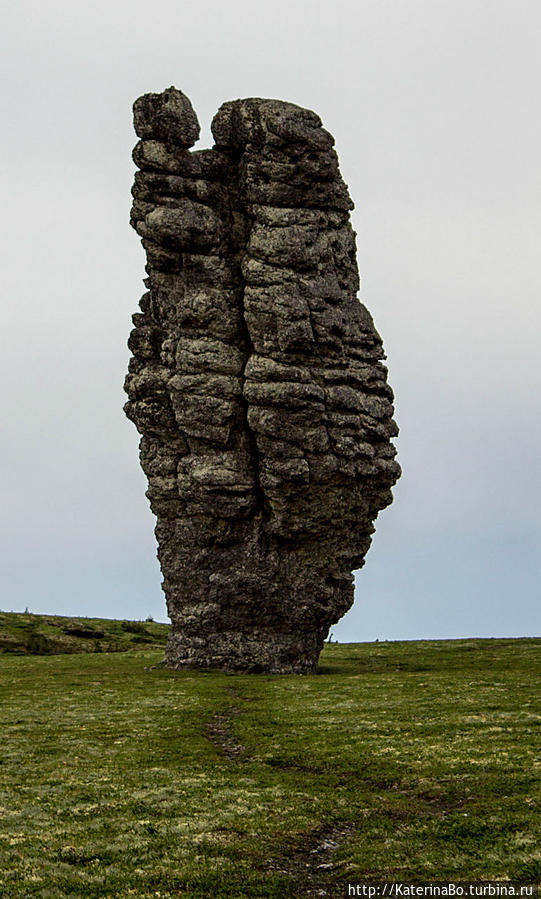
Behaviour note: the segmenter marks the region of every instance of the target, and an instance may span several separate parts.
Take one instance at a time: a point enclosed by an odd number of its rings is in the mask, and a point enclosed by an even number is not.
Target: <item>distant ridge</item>
[[[131,650],[160,648],[165,646],[170,628],[169,624],[156,622],[151,619],[145,621],[76,617],[28,613],[0,612],[0,653],[9,653],[21,655],[43,655],[72,653],[119,652]]]

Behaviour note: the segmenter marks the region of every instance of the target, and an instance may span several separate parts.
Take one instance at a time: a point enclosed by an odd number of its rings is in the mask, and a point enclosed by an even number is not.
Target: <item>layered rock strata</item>
[[[237,671],[313,672],[328,629],[353,603],[353,570],[362,567],[378,512],[392,501],[391,489],[400,471],[390,439],[397,433],[380,338],[366,309],[356,297],[359,286],[354,236],[348,216],[353,205],[339,171],[333,139],[314,112],[278,100],[246,99],[224,103],[212,122],[214,149],[190,151],[200,132],[189,98],[172,87],[161,94],[146,94],[134,103],[135,128],[140,140],[132,154],[137,165],[131,221],[146,250],[148,279],[128,344],[133,353],[126,382],[126,413],[141,433],[140,457],[149,485],[147,495],[157,520],[156,536],[172,630],[165,656],[168,666],[217,667]]]

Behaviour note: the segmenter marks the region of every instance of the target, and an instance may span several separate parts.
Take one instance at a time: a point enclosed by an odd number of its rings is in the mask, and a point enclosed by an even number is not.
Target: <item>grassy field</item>
[[[520,639],[326,645],[317,676],[274,676],[168,671],[159,665],[163,651],[138,645],[137,651],[32,655],[0,654],[2,749],[0,760],[0,896],[5,897],[244,897],[347,896],[347,882],[454,880],[511,880],[527,884],[541,879],[539,794],[541,713],[539,705],[540,640]]]

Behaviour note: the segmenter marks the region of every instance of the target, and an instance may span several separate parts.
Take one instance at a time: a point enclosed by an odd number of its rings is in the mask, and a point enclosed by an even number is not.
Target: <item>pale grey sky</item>
[[[208,2],[83,0],[3,4],[1,50],[3,317],[0,369],[3,387],[1,458],[4,486],[0,517],[2,548],[0,608],[115,617],[166,617],[144,480],[138,464],[138,436],[121,411],[130,317],[143,291],[144,253],[128,222],[133,173],[131,103],[142,93],[175,85],[190,96],[202,124],[201,146],[210,145],[209,122],[222,101],[244,96],[278,97],[316,110],[335,137],[342,171],[356,205],[353,215],[363,287],[362,295],[384,340],[401,433],[397,443],[404,474],[395,491],[395,503],[379,517],[373,545],[359,576],[355,607],[333,631],[340,640],[541,634],[539,340],[540,312],[541,140],[538,95],[541,78],[541,6],[534,0],[337,0],[332,4],[300,0]]]

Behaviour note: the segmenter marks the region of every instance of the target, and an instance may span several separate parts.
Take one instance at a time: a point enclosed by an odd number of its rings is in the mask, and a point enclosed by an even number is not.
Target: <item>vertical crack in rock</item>
[[[249,338],[249,334],[244,315],[244,308],[243,297],[241,296],[240,312],[241,318],[244,324],[244,334],[251,351],[247,356],[241,371],[241,387],[243,415],[243,422],[245,430],[248,436],[254,483],[255,504],[254,513],[261,513],[262,517],[268,517],[268,509],[265,502],[265,496],[261,486],[260,473],[260,457],[256,437],[250,426],[248,417],[249,405],[244,393],[244,386],[246,382],[246,368],[253,351],[253,346]]]
[[[172,627],[165,658],[169,666],[217,667],[240,671],[313,672],[327,631],[353,603],[353,570],[362,566],[378,512],[392,501],[391,489],[400,473],[391,439],[397,433],[380,338],[365,307],[359,302],[355,239],[348,216],[353,204],[340,174],[332,139],[315,113],[286,102],[253,98],[224,103],[213,120],[214,149],[191,151],[200,129],[189,99],[173,87],[161,93],[144,95],[134,103],[134,124],[140,139],[133,152],[137,167],[131,220],[147,253],[147,287],[128,342],[132,353],[126,384],[126,412],[141,433],[141,463],[149,482],[147,495],[156,518],[158,552]]]
[[[235,248],[240,286],[239,291],[239,309],[241,330],[246,349],[246,353],[240,374],[241,386],[241,401],[243,413],[243,427],[248,437],[254,484],[255,503],[254,514],[261,513],[262,517],[268,517],[268,509],[265,502],[265,496],[261,486],[260,475],[260,456],[255,434],[250,426],[248,415],[249,405],[244,393],[244,387],[246,380],[246,367],[254,351],[253,344],[246,320],[245,311],[244,295],[246,286],[242,269],[242,264],[247,251],[243,242]],[[228,220],[229,226],[233,231],[235,211],[238,215],[242,207],[238,188],[240,155],[234,152],[231,156],[232,180],[233,188],[228,191]],[[244,233],[248,233],[251,226],[250,217],[243,209]]]

